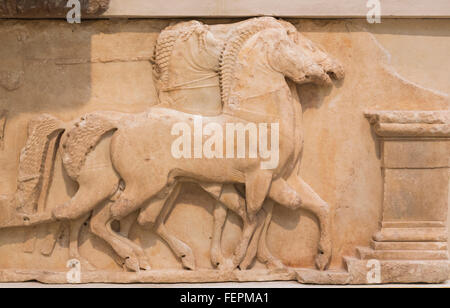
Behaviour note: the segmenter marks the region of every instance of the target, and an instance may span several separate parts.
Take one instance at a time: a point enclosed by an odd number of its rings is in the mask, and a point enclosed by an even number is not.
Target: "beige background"
[[[382,188],[378,145],[363,114],[365,109],[420,109],[424,110],[449,109],[450,35],[450,20],[389,19],[378,25],[370,25],[363,20],[317,20],[291,19],[298,29],[341,61],[345,66],[347,75],[345,80],[332,88],[322,89],[312,86],[299,87],[304,110],[305,142],[301,171],[303,178],[333,207],[334,253],[332,268],[342,268],[342,256],[355,254],[355,245],[367,246],[372,235],[378,228],[381,210]],[[68,121],[75,120],[85,113],[97,110],[110,110],[139,112],[156,103],[156,99],[149,60],[157,34],[171,21],[167,20],[148,20],[86,21],[79,25],[70,25],[63,21],[0,21],[0,108],[9,110],[5,136],[5,148],[0,153],[0,194],[11,194],[15,192],[17,168],[20,150],[25,145],[27,121],[35,115],[46,112]],[[286,265],[312,267],[318,238],[317,223],[311,215],[301,211],[295,212],[276,206],[273,222],[269,231],[269,244],[274,254],[280,257]],[[208,252],[212,230],[212,200],[193,185],[186,188],[168,221],[168,228],[193,248],[199,268],[211,268]],[[39,255],[39,240],[34,255],[21,252],[25,229],[0,230],[0,268],[36,268],[63,269],[68,256],[66,239],[67,232],[62,235],[51,258]],[[149,256],[152,268],[182,268],[179,263],[164,243],[153,233],[134,226],[130,237],[142,244]],[[81,237],[81,253],[100,268],[118,268],[110,256],[111,250],[85,227]],[[47,206],[52,207],[69,199],[76,190],[76,184],[70,181],[64,173],[58,160]],[[230,253],[239,233],[240,223],[237,217],[231,215],[225,229],[223,244],[226,252]],[[37,228],[39,238],[45,236],[47,226]],[[205,20],[210,23],[227,22],[231,20]],[[108,146],[106,139],[100,146]]]

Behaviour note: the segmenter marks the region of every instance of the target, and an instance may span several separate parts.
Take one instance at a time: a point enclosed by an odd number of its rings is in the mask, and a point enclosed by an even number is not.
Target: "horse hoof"
[[[331,255],[330,254],[326,254],[322,252],[318,252],[320,253],[315,257],[315,263],[317,268],[322,271],[326,270],[328,267],[331,259]]]
[[[66,204],[62,204],[64,205],[57,206],[57,207],[53,209],[52,213],[52,217],[57,220],[65,220],[69,219],[70,212],[71,208]]]
[[[124,264],[127,269],[134,272],[139,272],[140,270],[139,262],[138,262],[137,258],[131,257],[127,257]]]
[[[238,268],[241,270],[247,270],[251,264],[253,260],[247,261],[249,260],[244,260],[244,261],[240,263]]]
[[[143,270],[147,271],[151,270],[151,267],[149,263],[145,260],[142,260],[142,258],[139,262],[139,266],[141,270]]]
[[[122,218],[120,214],[121,209],[120,204],[113,204],[110,209],[110,213],[111,217],[112,218],[116,220],[121,220]]]
[[[181,260],[183,267],[189,270],[195,270],[196,268],[195,263],[195,259],[193,255],[191,254],[189,255],[185,255],[181,256]]]
[[[223,262],[218,264],[217,268],[221,271],[232,271],[237,268],[231,259],[224,259],[224,261]]]
[[[131,201],[130,201],[126,199],[119,199],[111,206],[110,211],[111,217],[116,220],[120,220],[129,214],[128,210],[131,206]]]
[[[274,260],[268,261],[266,265],[268,269],[272,270],[276,270],[285,269],[286,267],[280,260],[276,259]]]

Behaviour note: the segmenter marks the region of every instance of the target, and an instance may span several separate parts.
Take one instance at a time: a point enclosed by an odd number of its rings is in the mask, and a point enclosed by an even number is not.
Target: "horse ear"
[[[213,45],[214,46],[221,46],[222,42],[222,41],[216,38],[212,32],[208,31],[205,36],[205,41],[209,44]]]

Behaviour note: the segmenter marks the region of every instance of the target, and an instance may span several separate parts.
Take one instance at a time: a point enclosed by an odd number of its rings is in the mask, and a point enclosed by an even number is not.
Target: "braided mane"
[[[194,33],[204,34],[209,27],[197,21],[190,21],[188,22],[183,22],[168,26],[162,31],[158,37],[153,56],[154,60],[153,68],[157,86],[167,86],[170,77],[169,74],[169,68],[171,56],[176,43],[179,39],[186,40]],[[200,40],[200,44],[205,44],[204,37]]]
[[[228,36],[221,53],[219,65],[220,65],[219,74],[219,78],[221,94],[222,104],[227,105],[229,98],[237,59],[240,51],[245,42],[257,33],[263,30],[271,28],[283,28],[283,25],[276,19],[272,17],[260,17],[247,20],[237,25]]]

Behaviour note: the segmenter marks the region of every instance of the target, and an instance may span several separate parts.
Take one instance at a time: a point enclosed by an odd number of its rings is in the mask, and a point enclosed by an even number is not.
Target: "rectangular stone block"
[[[382,223],[382,227],[385,228],[435,228],[446,227],[446,225],[444,221],[383,221]]]
[[[357,249],[360,259],[367,260],[373,259],[382,260],[448,260],[448,252],[445,250],[382,250],[374,250],[370,248],[366,247],[358,247]]]
[[[383,147],[383,168],[438,168],[449,167],[450,159],[450,141],[446,140],[414,140],[403,139],[399,140],[385,140]]]
[[[373,238],[377,241],[390,242],[422,242],[420,241],[429,242],[447,242],[447,228],[384,228],[375,234]]]
[[[444,242],[385,242],[371,241],[371,247],[376,250],[442,250],[446,251],[448,245]]]
[[[440,283],[446,281],[449,275],[449,261],[441,260],[423,260],[419,261],[407,260],[382,260],[375,264],[366,260],[360,260],[353,258],[345,258],[347,269],[352,278],[351,283],[356,284],[402,283]]]
[[[433,169],[384,169],[384,176],[385,181],[384,185],[383,220],[392,221],[446,221],[447,217],[449,181],[449,172],[447,168],[437,168]]]

